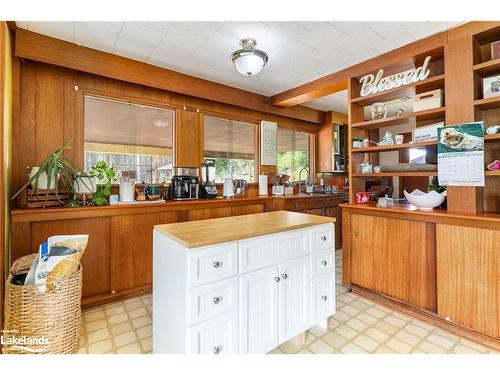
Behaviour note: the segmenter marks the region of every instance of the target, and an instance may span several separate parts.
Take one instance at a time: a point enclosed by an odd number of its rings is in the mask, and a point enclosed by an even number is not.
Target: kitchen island
[[[153,239],[153,353],[265,353],[317,324],[324,323],[335,311],[334,256],[334,218],[282,211],[154,226]]]

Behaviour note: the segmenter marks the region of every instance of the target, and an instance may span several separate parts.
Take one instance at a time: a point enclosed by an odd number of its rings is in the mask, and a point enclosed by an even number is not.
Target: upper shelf
[[[496,134],[492,134],[494,135],[486,134],[484,136],[484,140],[487,141],[493,141],[500,140],[500,133]]]
[[[492,60],[481,63],[474,65],[473,70],[477,73],[482,77],[485,77],[500,72],[500,59],[495,59],[497,60]]]
[[[474,106],[477,108],[481,109],[485,109],[500,108],[500,96],[496,96],[484,99],[479,99],[474,101]]]
[[[426,110],[404,114],[400,116],[394,116],[382,119],[370,120],[351,124],[351,128],[374,129],[384,127],[397,125],[406,123],[414,119],[418,121],[433,119],[437,119],[445,116],[445,107],[440,107]]]
[[[368,173],[354,172],[350,174],[353,177],[426,177],[437,176],[437,172],[390,172]]]
[[[351,103],[366,106],[374,103],[375,102],[384,102],[400,98],[413,96],[417,87],[419,92],[424,92],[444,87],[445,74],[441,74],[429,78],[425,80],[406,85],[363,97],[359,97],[351,99]]]
[[[391,151],[410,148],[422,148],[432,146],[437,146],[437,141],[427,141],[425,142],[397,144],[382,146],[373,146],[365,148],[352,148],[351,151],[353,153],[369,153],[378,152]]]

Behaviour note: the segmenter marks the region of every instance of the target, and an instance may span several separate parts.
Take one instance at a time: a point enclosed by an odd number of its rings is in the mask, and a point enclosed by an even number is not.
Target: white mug
[[[403,144],[404,136],[402,135],[397,134],[399,135],[395,135],[396,144]]]

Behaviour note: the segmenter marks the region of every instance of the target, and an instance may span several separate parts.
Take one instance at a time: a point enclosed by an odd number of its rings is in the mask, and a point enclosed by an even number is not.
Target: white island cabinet
[[[155,226],[154,234],[153,279],[153,353],[265,353],[317,324],[322,323],[335,312],[334,253],[334,219],[292,212],[279,211],[258,214]]]

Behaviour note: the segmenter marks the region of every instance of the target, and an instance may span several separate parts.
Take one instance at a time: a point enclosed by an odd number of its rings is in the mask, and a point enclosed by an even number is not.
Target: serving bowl
[[[431,210],[436,207],[442,204],[445,199],[447,195],[447,191],[440,193],[433,191],[426,193],[416,188],[413,192],[409,193],[404,189],[404,194],[406,198],[409,202],[417,207],[422,210]]]

